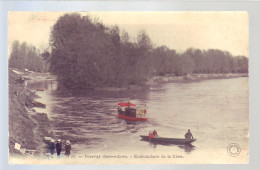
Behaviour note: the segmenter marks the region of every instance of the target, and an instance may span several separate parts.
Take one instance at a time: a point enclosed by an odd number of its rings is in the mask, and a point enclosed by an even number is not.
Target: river
[[[185,83],[168,83],[160,85],[144,91],[116,91],[94,90],[57,91],[57,82],[48,80],[39,82],[32,81],[28,82],[28,88],[35,89],[40,87],[47,89],[44,91],[36,91],[40,98],[36,100],[47,104],[47,109],[37,109],[38,112],[46,112],[51,122],[51,130],[56,138],[60,138],[64,140],[70,140],[72,144],[72,154],[84,154],[113,152],[116,153],[128,152],[149,153],[176,153],[186,157],[190,155],[202,159],[209,156],[217,163],[224,159],[229,159],[227,152],[227,146],[231,143],[236,143],[240,146],[241,150],[240,156],[247,157],[249,149],[249,103],[248,80],[247,76],[242,78],[224,79],[207,80],[199,82]],[[182,138],[189,128],[193,135],[198,140],[190,145],[160,145],[152,144],[140,140],[140,135],[146,135],[155,128],[160,136]],[[117,117],[117,102],[129,102],[135,103],[139,107],[147,109],[148,122],[128,122]]]

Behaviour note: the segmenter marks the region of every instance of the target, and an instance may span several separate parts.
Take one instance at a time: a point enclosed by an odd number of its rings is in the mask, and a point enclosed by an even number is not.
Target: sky
[[[124,30],[128,33],[133,41],[141,30],[143,30],[147,33],[155,46],[165,45],[171,49],[174,49],[178,52],[183,52],[189,48],[198,48],[204,50],[211,49],[219,49],[225,51],[229,51],[234,56],[240,55],[249,56],[248,51],[249,34],[248,21],[248,13],[239,11],[223,12],[79,12],[83,15],[89,15],[94,18],[98,17],[106,26],[115,25],[119,26],[120,30]],[[9,55],[10,53],[11,45],[13,41],[18,40],[22,43],[24,41],[41,49],[47,48],[51,29],[59,17],[65,14],[65,12],[10,12],[8,18],[8,35]]]

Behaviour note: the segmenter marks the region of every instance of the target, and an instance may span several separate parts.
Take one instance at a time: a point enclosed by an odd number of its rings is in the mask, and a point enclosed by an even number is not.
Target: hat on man
[[[70,143],[69,139],[68,141],[67,139],[66,144],[69,145]]]

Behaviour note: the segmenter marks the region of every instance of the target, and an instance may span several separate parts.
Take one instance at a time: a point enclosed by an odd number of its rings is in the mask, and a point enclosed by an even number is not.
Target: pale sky
[[[81,12],[81,15],[90,15],[94,17],[98,17],[105,25],[118,25],[121,31],[123,30],[127,31],[132,39],[135,38],[140,30],[145,30],[153,42],[156,46],[167,45],[170,49],[174,49],[178,52],[183,52],[188,48],[192,47],[206,50],[210,48],[224,50],[231,52],[233,56],[242,55],[248,57],[248,39],[249,35],[248,20],[248,12]],[[10,12],[8,20],[8,44],[10,49],[11,45],[14,40],[25,41],[39,48],[47,47],[51,28],[54,25],[58,18],[64,14],[64,12]]]

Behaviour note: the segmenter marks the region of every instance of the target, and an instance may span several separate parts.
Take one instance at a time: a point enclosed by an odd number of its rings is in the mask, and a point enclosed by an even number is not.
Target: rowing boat
[[[38,102],[34,100],[33,99],[32,103],[34,107],[37,107],[46,108],[46,105],[42,103]]]
[[[155,143],[172,144],[189,144],[195,141],[197,140],[195,138],[191,139],[177,138],[171,138],[159,137],[149,138],[149,137],[144,135],[140,135],[140,136],[142,139],[142,140],[151,142]]]

